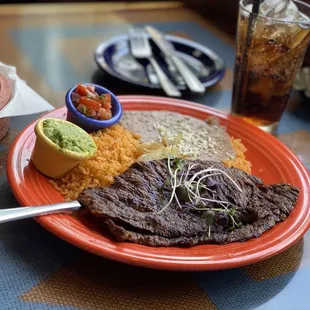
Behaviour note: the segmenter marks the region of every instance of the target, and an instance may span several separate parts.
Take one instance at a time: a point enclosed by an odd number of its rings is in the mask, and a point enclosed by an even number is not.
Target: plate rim
[[[106,258],[129,264],[157,269],[191,271],[200,271],[224,269],[238,267],[257,262],[278,254],[299,240],[306,232],[310,225],[310,210],[309,197],[310,179],[308,171],[298,157],[280,141],[250,124],[234,116],[225,113],[216,109],[183,100],[152,96],[117,96],[120,101],[126,101],[128,105],[132,103],[137,103],[145,101],[149,101],[184,108],[189,107],[189,111],[195,108],[204,112],[215,115],[225,120],[229,123],[229,120],[237,120],[252,131],[261,135],[266,136],[273,141],[290,154],[290,159],[294,159],[294,164],[298,165],[299,170],[303,176],[303,183],[308,184],[308,189],[303,193],[307,199],[308,208],[306,215],[301,222],[301,224],[297,231],[289,234],[289,238],[282,240],[278,242],[270,248],[250,254],[245,259],[244,256],[234,257],[229,257],[220,261],[215,262],[203,260],[191,260],[159,258],[138,257],[124,253],[120,256],[118,252],[112,252],[107,249],[103,250],[90,245],[77,239],[72,233],[68,235],[64,230],[57,226],[53,225],[53,216],[43,216],[35,219],[37,222],[46,229],[62,239],[82,249]],[[36,119],[23,129],[15,139],[10,148],[8,156],[7,167],[6,165],[8,182],[16,198],[21,205],[25,205],[24,204],[14,178],[13,163],[13,154],[21,137],[31,128],[37,120]],[[61,111],[65,112],[65,107],[61,107],[39,117],[39,119],[48,115],[56,111]],[[202,245],[206,247],[211,245]]]
[[[162,89],[160,85],[153,84],[134,81],[128,79],[124,76],[116,71],[112,70],[105,60],[103,56],[103,51],[114,44],[123,40],[128,41],[128,35],[123,34],[102,42],[97,45],[94,54],[94,59],[98,67],[102,70],[115,78],[119,79],[127,83],[146,88],[151,89],[161,90]],[[211,57],[207,54],[214,54],[220,59],[223,64],[221,69],[216,71],[215,76],[211,79],[209,79],[203,83],[206,89],[217,84],[224,77],[226,70],[226,65],[224,59],[211,49],[197,42],[177,36],[171,35],[165,35],[166,39],[186,45],[192,46],[200,50],[203,50],[205,54],[209,56],[212,61]],[[182,86],[176,86],[180,90],[186,90],[186,87]]]

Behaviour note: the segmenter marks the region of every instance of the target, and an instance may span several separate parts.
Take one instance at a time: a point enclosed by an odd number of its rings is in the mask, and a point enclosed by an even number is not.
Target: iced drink
[[[232,112],[248,120],[269,132],[274,132],[285,108],[294,80],[302,62],[310,37],[310,22],[308,17],[310,12],[310,6],[299,1],[269,0],[262,2],[258,16],[252,13],[252,0],[240,0],[237,41],[237,52],[235,64],[235,70],[233,92]]]

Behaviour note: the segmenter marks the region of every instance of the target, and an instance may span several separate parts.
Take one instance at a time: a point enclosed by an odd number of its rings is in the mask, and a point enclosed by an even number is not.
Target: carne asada
[[[236,168],[227,168],[222,163],[197,160],[181,160],[177,158],[168,158],[168,160],[153,161],[136,163],[122,174],[116,177],[113,186],[86,189],[80,194],[78,200],[85,208],[86,212],[106,229],[119,241],[127,241],[152,246],[191,246],[208,243],[225,244],[237,241],[245,241],[259,236],[279,222],[284,221],[296,205],[299,189],[288,184],[264,185],[260,179]]]

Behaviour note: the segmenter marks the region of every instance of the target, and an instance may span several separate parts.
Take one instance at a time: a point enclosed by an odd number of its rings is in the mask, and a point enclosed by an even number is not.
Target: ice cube
[[[265,0],[260,6],[260,14],[269,17],[278,19],[282,19],[286,21],[295,21],[310,22],[309,18],[307,16],[300,12],[296,4],[291,0]]]
[[[260,14],[261,14],[268,17],[275,17],[284,10],[285,10],[290,0],[265,0],[260,6]]]
[[[298,8],[293,1],[288,1],[287,5],[280,11],[277,13],[275,15],[276,18],[284,19],[288,21],[290,21],[299,20],[301,16],[299,15],[301,15]]]
[[[249,4],[245,6],[245,10],[242,10],[242,14],[244,17],[248,17],[249,16],[249,12],[252,12],[253,5],[251,4]]]
[[[308,24],[306,28],[308,27],[309,27],[310,22],[310,18],[303,13],[300,13],[299,20],[304,22]],[[304,28],[306,27],[303,27],[301,24],[300,26]]]

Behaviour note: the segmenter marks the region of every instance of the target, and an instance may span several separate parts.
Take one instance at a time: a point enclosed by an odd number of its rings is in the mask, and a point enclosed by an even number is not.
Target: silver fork
[[[162,88],[168,96],[176,97],[180,97],[181,93],[176,87],[173,83],[168,77],[159,65],[153,56],[149,41],[146,33],[144,29],[135,28],[131,28],[129,31],[130,47],[132,55],[136,58],[140,60],[147,59],[152,66],[157,76],[159,81]]]
[[[78,201],[68,202],[60,203],[49,205],[38,206],[22,207],[6,209],[0,209],[0,223],[10,222],[11,221],[29,218],[32,217],[59,213],[78,210],[81,206]]]

